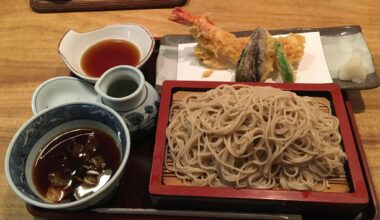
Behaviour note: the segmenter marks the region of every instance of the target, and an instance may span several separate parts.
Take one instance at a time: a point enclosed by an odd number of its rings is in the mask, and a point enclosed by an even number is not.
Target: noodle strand
[[[170,123],[166,131],[167,142],[165,166],[186,184],[205,186],[221,186],[242,188],[247,187],[270,189],[278,187],[289,190],[324,190],[328,185],[327,178],[345,175],[344,167],[345,155],[340,144],[341,138],[339,131],[339,120],[330,113],[324,112],[319,108],[320,104],[309,97],[301,97],[293,93],[270,87],[253,87],[245,85],[222,85],[214,89],[201,94],[191,94],[172,106],[171,111]]]

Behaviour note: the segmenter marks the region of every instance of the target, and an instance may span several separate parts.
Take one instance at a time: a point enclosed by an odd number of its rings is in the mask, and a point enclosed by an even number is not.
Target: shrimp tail
[[[196,16],[194,16],[179,7],[175,7],[172,12],[169,18],[167,18],[171,21],[188,26],[193,26],[198,19],[198,17]]]

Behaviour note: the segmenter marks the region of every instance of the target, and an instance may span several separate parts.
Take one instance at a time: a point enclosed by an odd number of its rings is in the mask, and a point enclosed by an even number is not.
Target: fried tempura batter
[[[197,40],[198,44],[194,51],[196,57],[206,66],[216,69],[224,69],[236,65],[239,60],[241,53],[248,41],[249,37],[238,38],[234,35],[214,25],[214,24],[206,15],[198,16],[193,16],[180,8],[175,8],[173,11],[169,20],[182,24],[187,25],[191,34]]]
[[[195,57],[204,65],[210,68],[217,69],[225,69],[231,67],[235,67],[239,61],[243,50],[249,41],[249,37],[237,37],[233,34],[218,27],[209,19],[207,15],[195,16],[192,15],[180,8],[175,8],[169,18],[169,20],[188,26],[190,33],[198,43],[198,44],[194,50]],[[268,34],[269,36],[266,41],[265,66],[265,72],[261,73],[264,77],[260,77],[260,82],[264,80],[276,69],[274,61],[275,54],[274,49],[274,45],[275,41],[280,41],[283,47],[289,61],[296,70],[303,56],[305,40],[303,36],[295,34],[290,34],[289,36],[276,38],[272,37]]]

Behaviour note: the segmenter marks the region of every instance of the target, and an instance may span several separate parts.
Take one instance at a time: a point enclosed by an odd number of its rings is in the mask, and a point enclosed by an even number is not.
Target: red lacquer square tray
[[[139,140],[132,140],[131,147],[130,160],[128,160],[121,182],[115,193],[106,201],[88,209],[75,211],[55,210],[42,209],[26,203],[26,208],[33,216],[52,219],[105,219],[109,220],[124,219],[193,219],[220,219],[224,217],[231,219],[231,215],[209,215],[212,210],[205,207],[198,209],[191,204],[186,207],[187,210],[192,210],[196,212],[184,212],[181,206],[176,207],[177,201],[175,199],[170,209],[166,209],[158,215],[156,212],[163,210],[153,204],[152,195],[149,194],[149,181],[155,143],[154,137],[155,133],[153,132],[144,138]],[[346,91],[343,91],[346,113],[349,119],[359,159],[360,159],[361,171],[363,173],[366,187],[369,195],[369,202],[362,211],[346,215],[338,211],[334,206],[330,206],[332,211],[327,216],[318,211],[304,213],[294,212],[296,219],[326,219],[354,219],[359,220],[376,218],[378,211],[378,202],[377,197],[370,173],[365,154],[358,131],[355,120],[352,107]],[[151,57],[142,69],[146,80],[152,85],[156,85],[156,67],[157,57],[159,53],[160,39],[157,39],[155,49]],[[272,215],[271,209],[269,212],[260,212],[266,215],[256,215],[258,211],[249,212],[248,215],[243,213],[242,218],[261,219],[294,219],[289,215],[282,216],[276,215]],[[237,208],[234,213],[240,213]],[[224,210],[220,208],[215,210]],[[234,219],[238,218],[236,215]]]
[[[157,206],[168,207],[175,197],[177,207],[183,200],[185,204],[191,201],[200,207],[210,206],[210,199],[217,201],[218,206],[227,209],[234,203],[240,206],[245,205],[252,205],[258,207],[272,206],[276,204],[280,205],[286,203],[284,209],[291,210],[300,209],[301,211],[306,210],[310,210],[317,206],[319,210],[325,207],[345,208],[350,207],[351,210],[358,210],[364,207],[368,204],[368,195],[355,144],[352,134],[343,99],[339,86],[335,84],[293,84],[243,83],[253,86],[269,86],[286,90],[292,91],[300,95],[323,97],[327,98],[330,102],[334,113],[338,118],[340,122],[340,132],[342,136],[342,145],[347,156],[346,168],[346,172],[349,188],[348,192],[328,192],[281,190],[245,189],[238,189],[227,187],[205,187],[182,185],[175,185],[165,184],[163,180],[166,137],[165,131],[168,123],[173,94],[178,91],[206,91],[216,87],[221,84],[233,84],[233,82],[212,82],[172,81],[165,81],[162,88],[160,108],[153,159],[149,191],[153,196]]]

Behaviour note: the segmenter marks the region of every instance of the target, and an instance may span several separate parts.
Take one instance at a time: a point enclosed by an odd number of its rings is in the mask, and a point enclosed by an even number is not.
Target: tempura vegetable
[[[274,42],[278,41],[282,44],[283,52],[286,56],[289,63],[295,71],[298,67],[298,65],[302,58],[304,53],[305,38],[301,35],[295,34],[289,34],[288,36],[276,38],[271,36],[265,29],[257,28],[255,31],[259,30],[260,36],[265,37],[256,42],[252,42],[253,37],[238,37],[231,33],[226,31],[215,25],[207,15],[194,16],[180,8],[176,7],[169,18],[171,21],[185,25],[189,28],[189,31],[198,44],[194,49],[194,56],[205,66],[214,69],[219,69],[236,68],[236,81],[264,81],[270,77],[272,73],[276,73],[275,53]],[[249,54],[254,51],[256,54]],[[258,34],[254,33],[252,35]]]
[[[242,53],[239,61],[236,68],[236,81],[262,81],[266,79],[267,72],[264,64],[266,61],[265,56],[267,47],[266,42],[269,35],[264,29],[258,28],[253,31],[253,32],[247,45],[244,49]]]
[[[289,62],[283,49],[281,42],[277,41],[276,41],[274,45],[276,57],[276,64],[279,71],[283,80],[283,82],[288,83],[294,83],[295,79],[294,72],[292,65]]]

